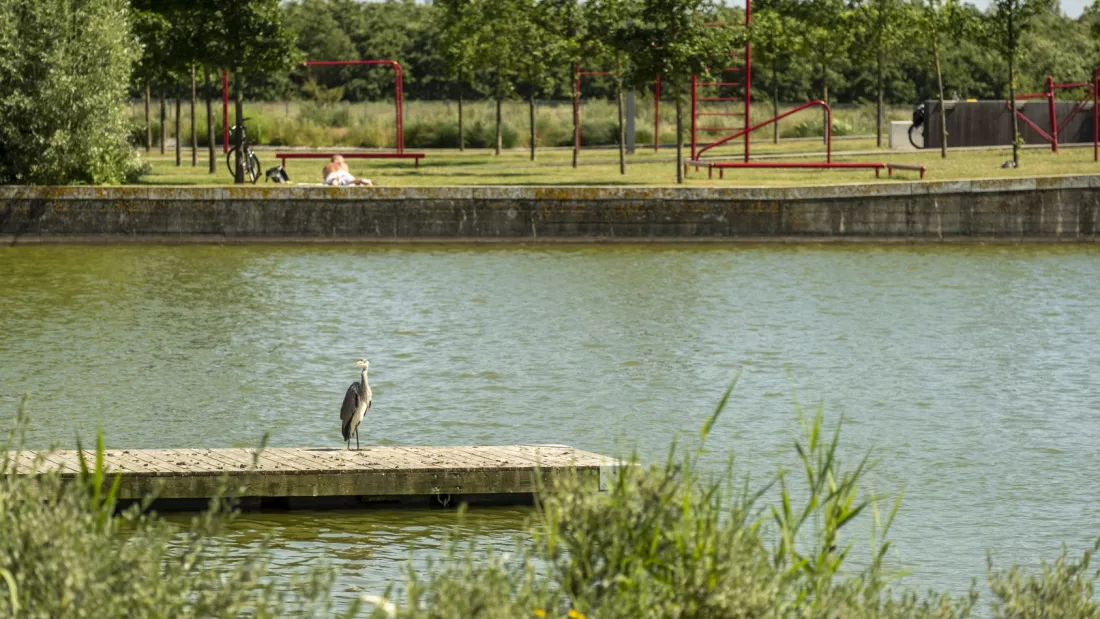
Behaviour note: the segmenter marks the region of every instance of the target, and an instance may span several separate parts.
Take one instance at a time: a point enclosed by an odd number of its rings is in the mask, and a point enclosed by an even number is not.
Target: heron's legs
[[[355,434],[357,446],[357,451],[360,450],[358,433],[358,429],[356,428]]]
[[[347,443],[347,449],[350,450],[350,435],[349,435]]]

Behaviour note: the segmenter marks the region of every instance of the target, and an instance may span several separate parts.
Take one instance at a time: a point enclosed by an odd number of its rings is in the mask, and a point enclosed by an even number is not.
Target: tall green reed
[[[209,507],[182,526],[166,522],[148,509],[156,495],[147,496],[142,503],[123,508],[118,501],[119,478],[105,471],[103,438],[100,432],[94,454],[80,450],[80,470],[74,477],[65,477],[47,465],[41,453],[34,459],[37,475],[17,474],[17,463],[27,464],[30,456],[24,452],[26,420],[25,398],[7,441],[0,445],[0,573],[7,595],[0,595],[0,617],[41,618],[94,618],[235,617],[334,616],[330,603],[331,573],[321,568],[280,583],[269,572],[270,548],[264,543],[243,551],[225,542],[225,529],[234,520],[233,498],[241,490],[224,479]],[[344,616],[351,616],[359,609],[353,605]]]
[[[570,474],[542,492],[525,534],[517,536],[512,554],[505,556],[469,540],[453,542],[445,559],[421,574],[410,569],[395,608],[375,608],[375,617],[456,619],[460,617],[697,618],[764,617],[768,618],[947,619],[972,616],[979,598],[975,587],[961,597],[933,591],[922,593],[901,585],[888,535],[901,505],[901,494],[891,498],[866,492],[864,482],[874,463],[864,454],[846,466],[839,421],[831,429],[820,406],[809,416],[798,407],[799,433],[793,442],[796,470],[781,470],[758,484],[738,474],[732,455],[723,474],[707,474],[702,465],[708,439],[730,401],[732,384],[701,428],[698,447],[687,451],[674,444],[663,462],[644,466],[635,456],[622,463],[612,483],[603,491],[591,476]],[[1080,563],[1061,559],[1036,578],[1014,568],[1005,574],[990,572],[994,616],[1014,619],[1075,616],[1096,617],[1088,553]],[[852,530],[866,526],[867,536]]]

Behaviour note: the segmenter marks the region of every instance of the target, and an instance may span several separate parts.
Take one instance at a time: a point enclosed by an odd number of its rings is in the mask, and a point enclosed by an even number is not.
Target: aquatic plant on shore
[[[625,464],[606,493],[575,476],[543,495],[526,534],[517,540],[518,555],[500,557],[472,542],[455,541],[447,557],[423,575],[410,570],[399,598],[389,591],[387,609],[375,608],[374,617],[445,619],[471,617],[703,618],[762,617],[787,618],[961,618],[971,616],[979,599],[975,586],[964,597],[900,588],[888,533],[901,504],[901,495],[889,502],[865,492],[861,485],[870,465],[866,456],[847,466],[840,450],[840,423],[828,434],[821,407],[809,418],[799,414],[802,436],[793,443],[800,470],[778,473],[757,487],[736,475],[732,458],[724,476],[712,477],[699,472],[702,448],[680,455],[674,446],[664,464],[644,466],[635,459]],[[1025,575],[1017,566],[1003,573],[990,568],[988,577],[994,616],[1017,619],[1061,616],[1100,617],[1092,588],[1098,574],[1089,572],[1090,552],[1078,562],[1064,556],[1037,575]],[[701,431],[702,444],[729,401],[729,391]],[[866,537],[853,528],[857,522],[870,527]]]
[[[444,619],[543,617],[576,619],[773,617],[778,618],[960,618],[972,615],[979,598],[975,587],[964,597],[902,588],[888,533],[902,502],[868,494],[861,485],[871,463],[865,455],[848,464],[840,442],[840,422],[829,433],[821,407],[810,416],[799,414],[801,436],[793,443],[798,466],[755,485],[737,474],[732,457],[724,475],[708,476],[700,465],[708,436],[730,400],[729,390],[701,429],[699,447],[689,452],[672,446],[664,463],[645,466],[635,458],[621,467],[604,492],[579,474],[543,491],[527,530],[518,534],[515,555],[501,556],[474,540],[454,538],[444,559],[420,574],[409,564],[405,583],[382,597],[365,595],[336,615],[331,602],[332,573],[320,567],[293,578],[277,578],[268,570],[272,550],[263,543],[242,550],[223,536],[235,514],[231,499],[241,489],[229,487],[185,527],[168,523],[138,505],[119,510],[116,482],[103,469],[103,437],[75,480],[64,480],[55,472],[31,477],[12,474],[24,443],[25,418],[22,406],[8,441],[0,446],[0,617],[359,617],[363,601],[370,616]],[[987,573],[992,617],[1010,619],[1061,617],[1100,618],[1091,558],[1099,544],[1076,560],[1065,553],[1035,573],[1016,566]]]
[[[12,474],[21,452],[25,420],[22,406],[15,427],[6,444],[0,445],[0,617],[63,619],[67,618],[112,619],[131,618],[335,616],[330,605],[331,572],[318,568],[288,582],[274,580],[269,570],[270,548],[262,543],[243,551],[227,543],[222,534],[235,515],[231,499],[235,489],[225,485],[208,510],[197,515],[185,527],[169,523],[136,505],[120,510],[116,498],[118,478],[111,479],[104,470],[102,435],[94,452],[85,454],[81,473],[73,480],[63,480],[55,470],[32,477]],[[353,616],[359,609],[353,606],[343,616]]]

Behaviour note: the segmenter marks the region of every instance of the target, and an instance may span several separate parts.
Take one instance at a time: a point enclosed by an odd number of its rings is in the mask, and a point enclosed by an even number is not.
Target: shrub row
[[[395,142],[392,104],[378,103],[352,104],[320,104],[305,102],[247,104],[248,134],[254,144],[273,146],[337,146],[379,148],[393,148]],[[409,104],[405,120],[405,144],[412,148],[458,148],[457,108],[452,102],[415,102]],[[612,146],[618,143],[617,111],[610,101],[585,102],[582,113],[581,142],[583,146]],[[546,104],[536,108],[536,146],[565,147],[574,144],[572,109],[570,105]],[[473,148],[492,147],[495,143],[495,110],[488,102],[473,102],[465,105],[464,120],[465,146]],[[833,119],[833,136],[868,135],[874,132],[874,109],[867,106],[835,109]],[[527,147],[529,142],[527,107],[510,102],[503,107],[502,140],[504,148]],[[823,122],[819,112],[811,110],[780,121],[780,135],[785,139],[823,136]],[[635,143],[644,145],[653,143],[652,108],[643,103],[638,108]],[[130,142],[140,148],[145,142],[145,124],[140,104],[132,109]],[[675,142],[674,107],[666,103],[661,110],[661,143]],[[205,110],[201,105],[197,117],[199,146],[207,145]],[[181,144],[190,147],[189,110],[184,106]],[[155,115],[151,121],[154,145],[159,145],[160,127]],[[215,140],[222,135],[221,115],[215,114]],[[772,128],[766,127],[758,131],[760,138],[771,135]],[[764,105],[757,117],[770,113],[770,107]],[[167,123],[170,136],[175,128],[171,117]]]

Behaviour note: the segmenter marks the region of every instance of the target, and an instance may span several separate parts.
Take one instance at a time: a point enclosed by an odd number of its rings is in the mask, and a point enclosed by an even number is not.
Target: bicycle
[[[251,118],[244,118],[240,127],[236,126],[231,127],[231,132],[234,137],[234,145],[227,154],[226,158],[227,166],[232,177],[236,179],[235,156],[239,151],[241,156],[241,164],[244,169],[245,177],[254,185],[261,175],[261,163],[252,148],[251,144],[247,139],[244,123]]]

